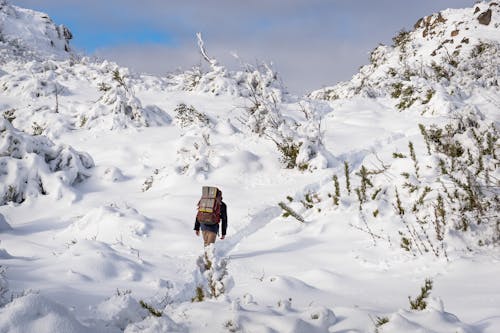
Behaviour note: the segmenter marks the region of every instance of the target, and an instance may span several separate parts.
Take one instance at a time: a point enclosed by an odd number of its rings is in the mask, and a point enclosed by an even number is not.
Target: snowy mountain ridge
[[[458,9],[450,9],[420,19],[414,26],[412,31],[401,31],[393,39],[394,43],[393,47],[381,45],[374,49],[370,56],[371,63],[362,67],[358,73],[350,81],[312,92],[311,97],[320,99],[333,100],[340,98],[351,98],[358,95],[373,97],[390,96],[395,99],[395,105],[400,111],[414,106],[417,111],[450,112],[454,109],[453,102],[456,98],[464,99],[473,94],[475,89],[496,92],[499,83],[498,78],[500,19],[500,6],[495,1],[477,3],[474,8]],[[437,110],[433,103],[434,96],[451,104],[444,110]]]
[[[162,77],[138,74],[111,62],[74,56],[69,48],[69,35],[44,14],[12,6],[0,0],[1,26],[0,103],[0,332],[439,332],[496,333],[500,328],[500,291],[498,287],[500,230],[498,222],[499,198],[498,89],[499,10],[495,2],[480,2],[472,8],[447,10],[419,20],[413,32],[402,32],[395,38],[396,48],[380,46],[372,53],[371,62],[348,82],[314,92],[308,97],[289,96],[271,67],[243,65],[240,71],[229,71],[208,53],[200,34],[197,41],[208,66]],[[229,208],[228,236],[205,250],[192,230],[200,188],[205,185],[219,185]]]
[[[11,5],[5,0],[0,0],[0,51],[3,59],[9,56],[33,57],[36,59],[50,58],[57,59],[67,59],[72,55],[69,43],[73,36],[69,29],[63,25],[55,25],[48,15],[31,10]]]

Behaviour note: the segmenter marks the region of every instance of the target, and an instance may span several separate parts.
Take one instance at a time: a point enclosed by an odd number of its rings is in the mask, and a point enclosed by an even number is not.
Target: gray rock
[[[489,25],[491,21],[492,14],[492,10],[490,9],[488,9],[488,10],[480,14],[477,19],[478,19],[479,23],[485,25]]]

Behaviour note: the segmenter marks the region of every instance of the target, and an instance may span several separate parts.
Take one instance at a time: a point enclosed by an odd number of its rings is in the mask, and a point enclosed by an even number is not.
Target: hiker
[[[199,236],[201,228],[204,243],[204,247],[214,243],[219,232],[219,227],[220,221],[222,221],[221,240],[225,238],[227,226],[227,208],[226,204],[222,200],[222,192],[216,188],[212,188],[204,187],[203,192],[202,198],[198,205],[198,213],[196,217],[194,228],[196,235]],[[204,216],[199,214],[203,210],[200,206],[203,200],[207,198],[206,196],[209,190],[207,189],[214,189],[216,192],[215,197],[211,202],[215,203],[212,216],[210,221],[203,221]],[[215,207],[218,203],[219,207]]]

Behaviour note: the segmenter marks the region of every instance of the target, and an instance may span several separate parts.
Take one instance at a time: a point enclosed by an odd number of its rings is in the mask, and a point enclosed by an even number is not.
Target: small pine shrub
[[[451,75],[444,67],[439,65],[435,62],[431,62],[431,67],[433,70],[437,81],[440,81],[441,79],[445,79],[449,81],[451,77]]]
[[[429,157],[431,154],[430,141],[429,136],[425,127],[423,124],[420,124],[418,125],[422,136],[423,136],[426,146]]]
[[[142,188],[142,192],[146,192],[147,191],[153,186],[154,178],[151,176],[144,181]]]
[[[119,69],[115,69],[112,73],[112,79],[118,83],[118,85],[122,87],[126,90],[128,90],[125,81],[124,77],[120,74]]]
[[[205,252],[204,257],[205,258],[204,262],[204,266],[205,270],[209,270],[211,269],[213,265],[211,260],[209,259],[208,255],[209,254]]]
[[[423,191],[421,195],[419,197],[417,201],[414,205],[412,211],[413,213],[417,212],[419,206],[423,206],[425,197],[431,192],[431,188],[428,186],[426,186]]]
[[[284,167],[288,169],[293,169],[298,165],[296,160],[302,143],[297,142],[293,142],[292,139],[287,139],[280,143],[276,143],[278,150],[282,154],[280,159]],[[306,168],[307,170],[307,165]]]
[[[408,238],[404,236],[401,236],[401,240],[400,247],[403,249],[408,252],[411,252],[411,248],[412,248],[411,244],[411,240]]]
[[[144,309],[148,310],[150,314],[156,317],[160,317],[162,316],[162,312],[156,309],[142,300],[140,300],[140,304]]]
[[[415,91],[412,86],[404,86],[402,82],[398,82],[391,85],[392,89],[391,93],[391,97],[395,99],[399,99],[399,103],[395,106],[400,110],[404,110],[412,106],[414,102],[418,100],[418,98],[414,97]]]
[[[195,292],[195,296],[190,300],[193,302],[203,302],[205,297],[204,292],[202,286],[197,286]]]
[[[483,42],[481,42],[478,44],[472,49],[471,54],[471,58],[473,58],[473,59],[478,57],[490,48],[494,48],[496,47],[492,44],[487,43]]]
[[[402,217],[405,213],[405,211],[402,204],[397,187],[395,190],[396,203],[395,207],[396,213]]]
[[[42,135],[44,130],[45,129],[36,122],[33,122],[32,127],[32,131],[34,136]]]
[[[350,173],[348,161],[344,161],[344,170],[346,182],[346,188],[348,192],[349,196],[351,193],[350,174]]]
[[[401,82],[397,82],[397,83],[392,84],[392,88],[391,97],[396,99],[400,97],[402,93],[403,85]]]
[[[420,311],[425,309],[427,307],[427,303],[426,300],[429,296],[433,286],[433,281],[430,279],[426,279],[424,285],[421,289],[420,294],[414,299],[412,299],[409,295],[408,297],[411,309]]]
[[[314,204],[320,202],[321,200],[316,192],[312,194],[309,192],[304,195],[304,200],[301,201],[301,202],[306,209],[310,209],[314,207]]]
[[[333,202],[335,206],[339,205],[340,191],[340,186],[339,181],[337,175],[334,175],[333,178],[334,185],[335,191],[335,193],[333,197]]]
[[[412,142],[410,140],[409,142],[409,146],[410,154],[411,158],[414,163],[415,174],[418,180],[420,178],[419,174],[419,170],[420,170],[414,147]]]
[[[380,333],[379,328],[385,324],[389,323],[389,318],[387,317],[379,317],[377,316],[375,320],[375,333]]]
[[[363,165],[360,169],[356,174],[357,175],[361,178],[358,197],[360,197],[360,201],[361,203],[366,202],[367,198],[367,190],[368,186],[373,187],[373,185],[371,181],[368,176],[369,176],[369,172],[367,168]]]
[[[424,101],[423,99],[421,103],[425,105],[426,104],[428,104],[434,95],[435,91],[436,90],[430,89],[428,89],[426,93],[426,95]]]
[[[383,189],[379,188],[372,194],[371,199],[373,201],[375,201],[378,195],[382,190]]]
[[[303,217],[297,213],[287,205],[283,202],[281,202],[277,205],[284,211],[282,216],[286,218],[287,217],[291,216],[295,218],[297,220],[302,223],[305,223],[305,221]]]
[[[397,158],[402,159],[407,158],[405,157],[407,156],[402,153],[398,152],[394,152],[392,155],[392,156],[395,160]]]
[[[80,118],[79,128],[80,127],[84,127],[86,124],[88,120],[88,117],[84,115],[83,114]]]

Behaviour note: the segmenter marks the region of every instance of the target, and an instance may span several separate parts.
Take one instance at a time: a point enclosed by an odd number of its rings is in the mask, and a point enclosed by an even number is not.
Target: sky
[[[273,64],[274,69],[278,71],[285,85],[292,93],[301,94],[350,79],[360,67],[368,62],[369,52],[381,43],[390,45],[393,37],[402,29],[410,29],[419,18],[447,8],[457,8],[472,7],[474,0],[259,0],[182,0],[105,0],[9,0],[14,5],[46,12],[57,24],[65,24],[73,33],[72,47],[80,52],[112,60],[135,71],[161,75],[181,69],[188,69],[203,62],[196,41],[196,33],[201,31],[209,54],[231,69],[237,68],[240,62],[255,64],[261,61]]]

